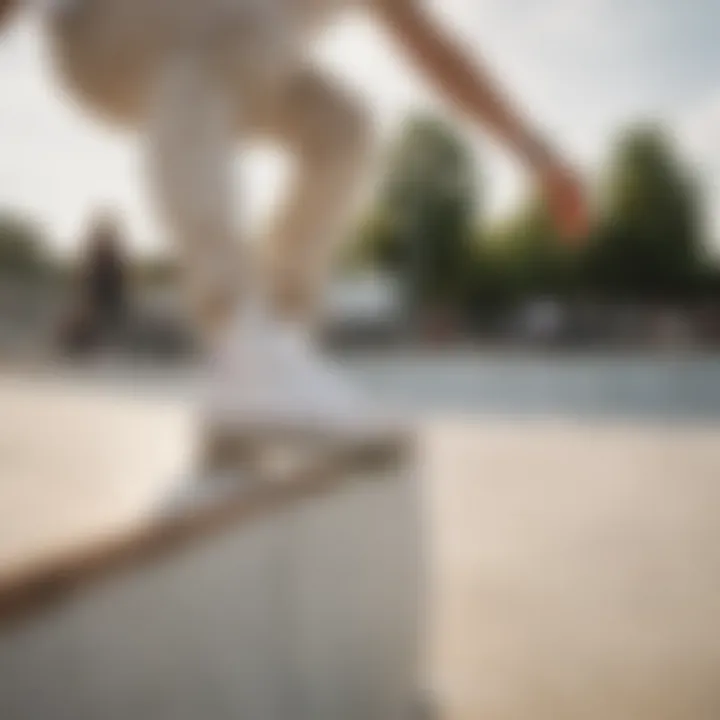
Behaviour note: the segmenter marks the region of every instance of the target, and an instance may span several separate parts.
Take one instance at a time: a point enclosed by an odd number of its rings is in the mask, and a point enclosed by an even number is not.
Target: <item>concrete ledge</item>
[[[302,502],[308,502],[349,482],[373,481],[365,477],[358,481],[357,472],[347,465],[341,456],[304,472],[293,475],[292,480],[276,484],[263,483],[240,489],[233,495],[224,494],[199,509],[189,507],[180,514],[151,516],[132,530],[95,540],[87,547],[25,567],[0,577],[0,633],[4,626],[15,623],[85,587],[92,582],[113,573],[160,558],[230,527],[237,529],[241,525]]]

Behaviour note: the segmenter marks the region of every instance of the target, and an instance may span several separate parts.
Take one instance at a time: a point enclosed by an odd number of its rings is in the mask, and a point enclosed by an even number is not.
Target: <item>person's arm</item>
[[[446,98],[492,133],[540,178],[560,230],[568,236],[584,234],[586,222],[585,206],[581,187],[559,157],[533,130],[478,61],[462,48],[459,42],[420,6],[419,0],[375,0],[376,13],[383,25],[405,50],[416,65]]]

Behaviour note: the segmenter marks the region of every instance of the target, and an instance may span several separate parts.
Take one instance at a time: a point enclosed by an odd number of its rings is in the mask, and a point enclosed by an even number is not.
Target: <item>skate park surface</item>
[[[428,578],[426,627],[428,678],[445,720],[576,718],[717,718],[720,714],[720,627],[715,619],[720,602],[720,421],[710,413],[708,367],[702,366],[684,377],[685,396],[697,396],[699,412],[676,418],[661,410],[693,403],[677,396],[653,414],[517,412],[473,414],[423,403],[412,409],[421,427],[417,480],[424,496]],[[7,370],[0,377],[0,571],[8,574],[41,558],[96,542],[107,533],[132,528],[185,467],[194,442],[188,392],[175,392],[165,375],[155,383],[132,377],[110,382],[100,375],[88,380],[66,372],[27,373]],[[458,392],[464,376],[455,367],[441,393]],[[613,386],[621,397],[626,377]],[[667,366],[658,373],[667,380]]]

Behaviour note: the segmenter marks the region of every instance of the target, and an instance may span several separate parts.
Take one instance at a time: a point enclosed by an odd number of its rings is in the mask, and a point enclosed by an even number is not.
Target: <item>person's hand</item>
[[[581,181],[575,173],[564,165],[557,163],[547,163],[537,170],[542,192],[560,237],[568,243],[578,243],[585,240],[590,230],[590,222],[588,205],[584,187]]]

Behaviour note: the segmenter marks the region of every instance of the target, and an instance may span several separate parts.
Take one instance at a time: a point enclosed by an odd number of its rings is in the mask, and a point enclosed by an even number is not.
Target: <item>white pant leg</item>
[[[167,64],[159,78],[147,133],[149,174],[157,204],[181,255],[190,308],[203,335],[211,340],[230,310],[239,300],[249,275],[241,235],[235,217],[236,199],[233,193],[232,163],[237,101],[231,104],[224,87],[213,75],[206,59],[186,55],[175,58]]]
[[[329,76],[311,66],[298,70],[285,87],[284,93],[263,130],[289,150],[296,162],[290,193],[273,219],[267,236],[259,247],[266,252],[276,304],[282,314],[312,324],[316,322],[325,288],[341,241],[349,227],[348,221],[353,210],[372,155],[372,129],[368,114],[362,104]]]

